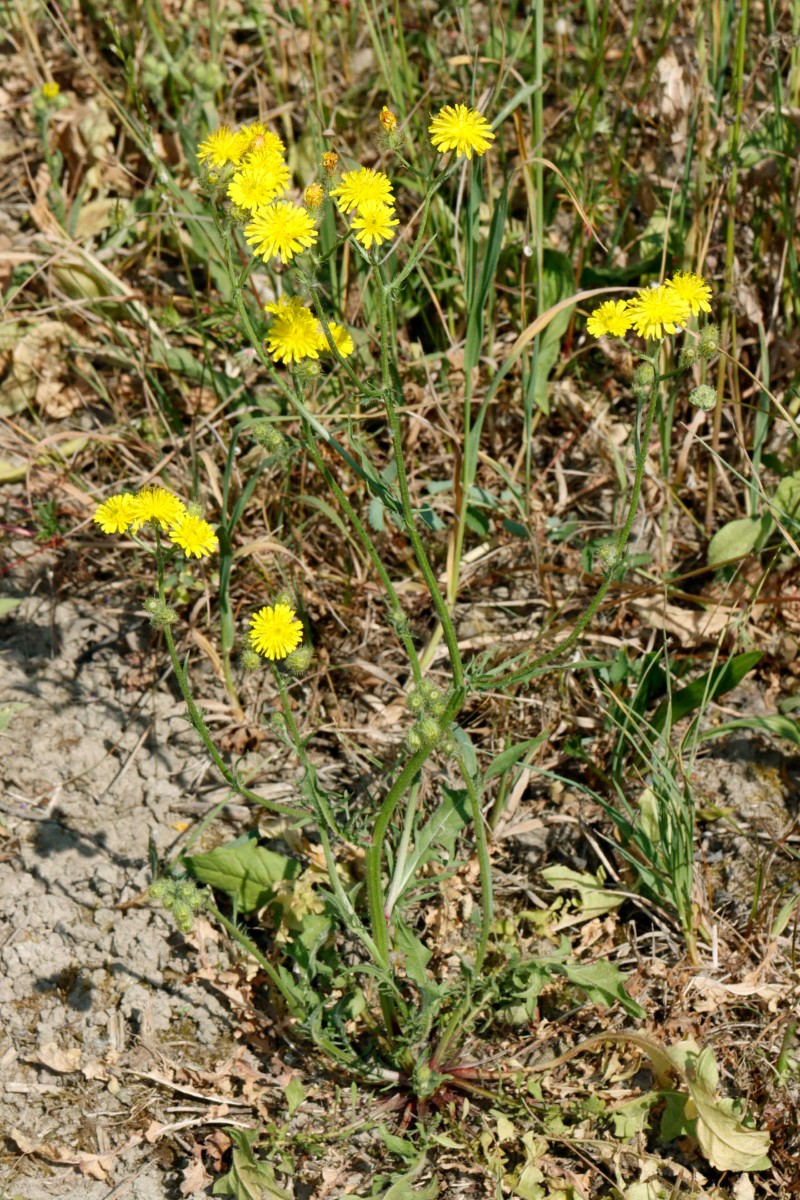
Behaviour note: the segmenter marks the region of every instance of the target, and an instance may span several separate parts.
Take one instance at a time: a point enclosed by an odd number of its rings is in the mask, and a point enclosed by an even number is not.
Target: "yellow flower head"
[[[379,117],[380,122],[386,133],[390,134],[395,132],[397,127],[397,116],[384,105],[381,110]]]
[[[346,358],[353,352],[354,348],[353,340],[349,332],[342,326],[335,322],[331,321],[328,325],[333,341],[341,357]],[[329,346],[323,334],[321,350],[329,350]]]
[[[434,148],[443,154],[451,150],[456,150],[457,157],[465,156],[470,160],[473,150],[478,157],[483,155],[495,137],[487,120],[475,109],[471,109],[461,103],[454,106],[444,106],[430,124],[429,131]]]
[[[47,100],[53,100],[60,94],[60,85],[54,81],[49,81],[44,83],[41,89],[42,96]]]
[[[360,211],[362,204],[376,202],[386,206],[391,206],[393,202],[392,184],[386,175],[381,172],[367,168],[360,168],[344,174],[338,186],[331,190],[331,195],[338,198],[338,205],[341,213],[348,213],[353,207]]]
[[[152,487],[139,492],[134,496],[131,508],[131,529],[136,533],[143,524],[152,523],[164,530],[180,521],[186,513],[186,507],[181,500],[165,489],[158,487]]]
[[[630,324],[639,336],[646,338],[659,339],[666,334],[674,334],[680,326],[684,325],[690,314],[689,304],[672,288],[664,285],[651,288],[641,289],[633,300],[628,302],[627,307]]]
[[[282,362],[286,365],[292,362],[299,362],[306,358],[317,359],[321,349],[327,349],[327,344],[318,321],[310,309],[298,304],[288,304],[279,312],[272,324],[266,339],[267,348],[275,362]]]
[[[107,534],[122,533],[128,529],[133,520],[133,508],[134,496],[128,492],[111,496],[108,500],[98,506],[94,514],[93,520],[99,525],[102,531]]]
[[[251,124],[242,126],[236,134],[239,144],[242,157],[249,156],[249,160],[272,155],[276,153],[281,156],[285,153],[286,147],[280,137],[270,130],[261,122],[255,122]]]
[[[289,170],[279,154],[275,153],[270,156],[260,156],[255,159],[249,159],[233,176],[227,190],[228,197],[238,208],[251,212],[266,205],[287,190],[290,176]]]
[[[199,558],[208,556],[217,549],[219,544],[218,539],[210,524],[199,516],[187,513],[172,526],[169,533],[170,540],[181,548],[188,557],[195,556]]]
[[[328,151],[322,154],[322,161],[325,171],[330,175],[332,175],[336,169],[339,159],[339,155],[334,151]]]
[[[587,329],[589,333],[598,338],[608,334],[615,336],[624,336],[631,324],[631,319],[626,302],[621,300],[617,301],[610,300],[603,303],[592,312],[587,322]]]
[[[318,183],[313,183],[304,189],[303,198],[304,202],[307,208],[311,210],[315,210],[319,208],[323,202],[324,198],[324,188]]]
[[[265,311],[274,315],[280,315],[292,310],[296,310],[303,307],[302,301],[299,296],[288,296],[284,294],[277,298],[276,300],[267,302],[264,306]]]
[[[704,312],[711,312],[711,306],[709,302],[712,294],[710,286],[706,283],[702,276],[692,273],[676,272],[673,278],[666,281],[665,286],[678,294],[689,306],[691,314],[695,314],[702,310]]]
[[[238,164],[242,157],[241,141],[238,134],[234,133],[228,126],[222,125],[198,145],[197,156],[201,163],[206,163],[215,168],[222,168],[228,163]]]
[[[369,250],[374,242],[376,246],[380,246],[383,241],[389,240],[394,236],[393,228],[399,224],[399,220],[394,217],[394,208],[374,200],[361,203],[358,208],[358,214],[352,222],[352,227],[356,232],[356,239]]]
[[[301,643],[303,635],[303,627],[295,612],[288,604],[278,603],[273,606],[266,606],[252,616],[249,637],[251,647],[264,657],[273,660],[286,657]]]
[[[288,201],[276,201],[271,205],[256,212],[244,231],[246,241],[254,247],[254,253],[266,259],[278,256],[287,263],[295,254],[315,244],[318,234],[313,219],[305,208]]]

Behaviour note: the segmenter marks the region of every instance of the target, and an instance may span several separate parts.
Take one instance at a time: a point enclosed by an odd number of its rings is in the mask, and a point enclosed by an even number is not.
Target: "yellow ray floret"
[[[230,200],[240,209],[251,212],[266,206],[273,200],[285,192],[289,184],[290,172],[280,155],[276,153],[269,156],[260,156],[254,160],[249,160],[235,173],[228,186],[227,193]]]
[[[477,110],[462,104],[451,106],[444,106],[428,126],[433,147],[443,154],[455,149],[458,158],[465,155],[470,160],[473,152],[480,157],[486,152],[495,136],[486,118]]]
[[[688,272],[676,272],[672,279],[666,280],[665,286],[678,294],[688,305],[692,314],[696,314],[700,311],[711,312],[711,306],[710,301],[712,293],[711,289],[702,276]]]
[[[186,515],[186,506],[180,499],[165,489],[158,487],[152,487],[139,492],[133,497],[131,529],[136,533],[145,523],[151,523],[166,531],[171,525],[175,524]]]
[[[267,348],[275,362],[282,362],[286,365],[292,362],[299,362],[307,358],[317,359],[321,349],[327,349],[327,344],[318,321],[312,312],[302,305],[294,306],[287,305],[279,312],[272,324],[266,339]]]
[[[268,207],[258,210],[245,228],[245,240],[254,247],[255,254],[264,258],[280,257],[284,262],[290,261],[293,256],[316,243],[318,235],[313,219],[305,208],[286,201],[277,201]]]
[[[235,133],[227,126],[223,125],[213,132],[203,141],[198,146],[197,155],[199,160],[216,168],[222,168],[228,163],[238,164],[243,156],[242,143],[239,135]]]
[[[627,332],[631,324],[631,319],[626,302],[609,300],[603,303],[592,312],[587,322],[587,329],[590,334],[598,338],[605,335],[622,336]]]
[[[249,637],[251,646],[261,655],[271,660],[284,658],[302,642],[303,630],[302,623],[296,619],[296,613],[288,604],[279,603],[274,606],[266,606],[252,616]]]
[[[135,498],[130,492],[111,496],[108,500],[98,506],[94,514],[93,519],[105,534],[122,533],[129,528],[133,520],[133,503]]]
[[[340,212],[347,213],[355,208],[360,211],[362,204],[370,202],[377,202],[390,207],[393,202],[392,184],[386,175],[381,172],[367,168],[362,168],[345,173],[337,187],[331,190],[331,195],[337,199]]]
[[[365,201],[359,205],[357,215],[352,222],[352,227],[356,232],[356,239],[369,250],[374,242],[376,246],[380,246],[384,241],[389,240],[394,236],[393,228],[399,224],[399,220],[395,218],[393,208],[377,201]]]
[[[194,556],[198,558],[206,557],[218,549],[219,544],[217,536],[210,524],[199,516],[188,513],[171,527],[169,534],[169,539],[181,548],[188,557]]]
[[[627,307],[631,325],[640,337],[654,339],[659,339],[666,334],[673,334],[687,321],[690,314],[690,305],[674,289],[665,285],[661,285],[653,288],[641,289]]]
[[[331,321],[328,326],[333,341],[341,357],[345,358],[352,354],[354,347],[353,339],[349,332],[342,326],[335,322]],[[328,350],[329,348],[327,341],[323,336],[323,350]]]
[[[248,161],[255,159],[263,155],[269,155],[276,153],[283,155],[286,149],[284,142],[261,122],[255,122],[250,124],[243,125],[236,134],[238,141],[242,158],[248,155]]]

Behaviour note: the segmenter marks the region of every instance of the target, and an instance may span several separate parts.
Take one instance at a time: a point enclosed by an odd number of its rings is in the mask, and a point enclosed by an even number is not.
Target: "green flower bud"
[[[424,743],[430,746],[435,745],[440,739],[442,732],[439,722],[430,716],[426,716],[421,719],[416,726]]]
[[[701,330],[697,347],[697,353],[699,358],[704,359],[709,359],[719,352],[720,346],[720,331],[718,326],[714,323],[710,323]]]
[[[406,738],[406,745],[411,752],[415,753],[422,748],[423,740],[421,735],[417,726],[415,726],[408,731]]]
[[[169,606],[157,596],[147,598],[144,604],[144,608],[150,618],[150,622],[153,628],[159,629],[173,625],[177,619],[177,612]]]
[[[633,371],[632,381],[632,385],[634,393],[638,398],[643,398],[649,395],[656,376],[655,370],[651,362],[643,362]]]
[[[148,894],[153,900],[162,901],[167,894],[172,892],[173,886],[173,881],[162,877],[154,881],[150,886],[148,890]]]
[[[621,560],[621,556],[615,539],[609,539],[599,544],[594,553],[595,560],[600,568],[606,572],[613,570]]]
[[[242,670],[249,672],[253,672],[260,669],[263,664],[263,660],[253,648],[248,646],[242,649],[239,659],[239,664]]]
[[[302,675],[310,666],[314,655],[313,648],[307,643],[299,646],[284,659],[283,666],[292,674],[296,676]]]
[[[695,406],[705,411],[709,411],[715,408],[718,399],[717,394],[714,388],[707,385],[701,385],[692,390],[689,396],[689,401]]]
[[[266,420],[262,420],[255,423],[251,428],[251,435],[254,441],[271,454],[277,453],[285,445],[285,437],[276,427]]]
[[[289,592],[285,590],[281,590],[275,597],[272,603],[273,607],[279,605],[286,605],[293,609],[297,606]]]
[[[172,910],[176,924],[181,931],[185,933],[190,931],[192,927],[194,914],[191,906],[185,901],[176,898]]]
[[[692,367],[697,359],[698,355],[697,347],[687,344],[682,348],[678,365],[680,370],[686,370]]]
[[[425,710],[425,699],[421,690],[415,688],[408,693],[407,700],[407,706],[413,715],[419,715]]]

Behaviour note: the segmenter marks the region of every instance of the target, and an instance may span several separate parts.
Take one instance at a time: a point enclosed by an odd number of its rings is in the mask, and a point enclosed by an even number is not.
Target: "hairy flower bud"
[[[423,740],[418,727],[416,726],[409,730],[406,736],[406,745],[411,752],[415,753],[422,748]]]
[[[144,604],[144,608],[148,615],[152,626],[156,629],[172,626],[177,619],[177,612],[169,606],[157,596],[147,598]]]
[[[283,665],[290,673],[296,676],[304,674],[310,666],[313,659],[313,648],[307,643],[301,645],[285,657]]]
[[[431,746],[436,744],[440,739],[442,732],[439,722],[432,717],[426,716],[421,719],[416,726],[424,744]]]
[[[693,366],[697,359],[698,355],[697,348],[693,345],[688,344],[683,346],[679,359],[678,365],[680,370],[687,370]]]
[[[594,556],[599,568],[605,572],[613,570],[620,562],[621,556],[615,539],[609,539],[602,542],[597,546]]]
[[[407,705],[410,711],[416,715],[421,714],[425,708],[425,699],[421,689],[414,688],[408,693],[407,700]]]
[[[242,670],[248,672],[252,672],[260,669],[263,664],[262,658],[255,650],[248,646],[243,649],[239,657],[239,664]]]
[[[285,443],[284,435],[268,420],[262,420],[255,423],[250,429],[250,433],[254,441],[269,453],[277,453]]]
[[[720,345],[720,331],[718,326],[711,322],[700,331],[697,349],[697,354],[700,359],[710,359],[719,351]]]
[[[655,370],[651,362],[643,362],[633,371],[632,382],[633,390],[635,395],[640,398],[644,398],[649,395],[655,379]]]
[[[708,385],[701,385],[692,390],[689,396],[689,401],[695,406],[705,411],[711,411],[716,405],[718,397],[714,388]]]
[[[322,205],[324,198],[324,188],[318,183],[313,183],[304,190],[303,197],[306,207],[311,210],[316,210]]]
[[[331,176],[335,170],[339,160],[338,154],[334,151],[328,151],[323,154],[322,159],[324,170]]]
[[[395,133],[397,126],[397,118],[395,114],[390,111],[384,104],[379,115],[379,119],[384,131],[388,134]]]

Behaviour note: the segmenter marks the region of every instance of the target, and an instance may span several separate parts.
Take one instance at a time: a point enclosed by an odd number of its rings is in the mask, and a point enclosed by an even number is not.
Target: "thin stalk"
[[[494,676],[477,677],[476,686],[480,687],[482,682],[493,688],[501,689],[520,682],[527,682],[533,673],[570,650],[575,645],[597,611],[610,588],[614,578],[614,571],[610,570],[588,607],[578,619],[570,635],[563,641],[519,670],[498,678]],[[660,378],[658,374],[658,353],[652,360],[656,375],[654,379],[641,437],[636,448],[636,464],[634,482],[626,521],[615,542],[616,558],[621,558],[628,540],[636,516],[646,462],[650,436],[657,403]]]
[[[289,1012],[296,1018],[301,1020],[305,1018],[306,1014],[302,1006],[282,979],[279,973],[272,964],[249,937],[220,911],[212,901],[208,900],[205,909],[229,934],[260,966],[285,1000]]]
[[[480,934],[472,971],[475,976],[480,974],[485,957],[494,916],[492,870],[482,810],[478,790],[463,758],[459,757],[458,762],[468,795],[475,833],[481,884],[481,905],[482,913]]]

